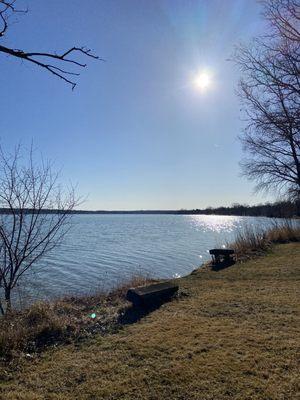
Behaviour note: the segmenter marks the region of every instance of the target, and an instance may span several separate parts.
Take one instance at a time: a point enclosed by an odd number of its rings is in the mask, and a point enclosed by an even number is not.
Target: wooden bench
[[[126,298],[136,306],[147,306],[156,305],[164,302],[168,300],[178,291],[179,287],[169,282],[162,282],[164,283],[152,284],[147,286],[143,286],[129,289],[127,293]]]
[[[232,262],[233,260],[232,255],[233,257],[234,251],[233,249],[212,249],[208,251],[212,257],[213,261],[214,264],[218,264],[222,262]]]

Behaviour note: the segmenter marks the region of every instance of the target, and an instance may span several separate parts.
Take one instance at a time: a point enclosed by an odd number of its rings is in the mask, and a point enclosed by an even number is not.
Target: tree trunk
[[[0,300],[0,312],[3,316],[5,313],[5,311],[1,302]]]
[[[10,312],[11,312],[11,288],[6,288],[5,291],[5,298],[6,308],[5,312],[6,314]]]

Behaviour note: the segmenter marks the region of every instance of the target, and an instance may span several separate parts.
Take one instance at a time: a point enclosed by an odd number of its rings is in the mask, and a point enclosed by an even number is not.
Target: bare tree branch
[[[29,52],[1,45],[0,46],[0,53],[1,53],[24,60],[39,67],[53,75],[61,79],[72,86],[73,90],[76,86],[76,82],[70,78],[73,76],[79,76],[80,73],[60,66],[64,65],[72,65],[81,68],[86,68],[87,64],[80,61],[76,58],[79,55],[103,61],[89,49],[85,47],[77,47],[75,46],[65,51],[60,54],[48,52]],[[0,39],[6,34],[9,26],[9,18],[15,13],[26,13],[28,10],[20,10],[15,7],[16,0],[0,0]]]

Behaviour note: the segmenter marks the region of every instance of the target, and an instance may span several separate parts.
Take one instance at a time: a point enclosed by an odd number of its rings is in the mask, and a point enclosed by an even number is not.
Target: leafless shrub
[[[70,213],[78,202],[75,196],[74,189],[63,191],[58,181],[59,175],[53,172],[50,163],[42,162],[38,163],[34,160],[32,147],[26,159],[19,146],[12,154],[8,155],[0,148],[0,250],[0,310],[2,314],[11,310],[12,302],[12,292],[20,281],[20,278],[48,252],[56,247],[61,241],[68,230],[71,215]]]

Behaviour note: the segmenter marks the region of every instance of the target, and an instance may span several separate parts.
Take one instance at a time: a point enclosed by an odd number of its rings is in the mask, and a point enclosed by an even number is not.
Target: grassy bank
[[[15,370],[5,367],[1,372],[0,398],[9,400],[16,399],[162,399],[295,399],[299,396],[300,308],[299,304],[300,256],[300,243],[291,243],[276,246],[264,256],[231,267],[218,272],[207,269],[200,270],[187,277],[177,280],[184,295],[144,317],[137,323],[125,326],[116,332],[105,335],[96,335],[91,338],[50,349],[37,356],[22,359]]]

